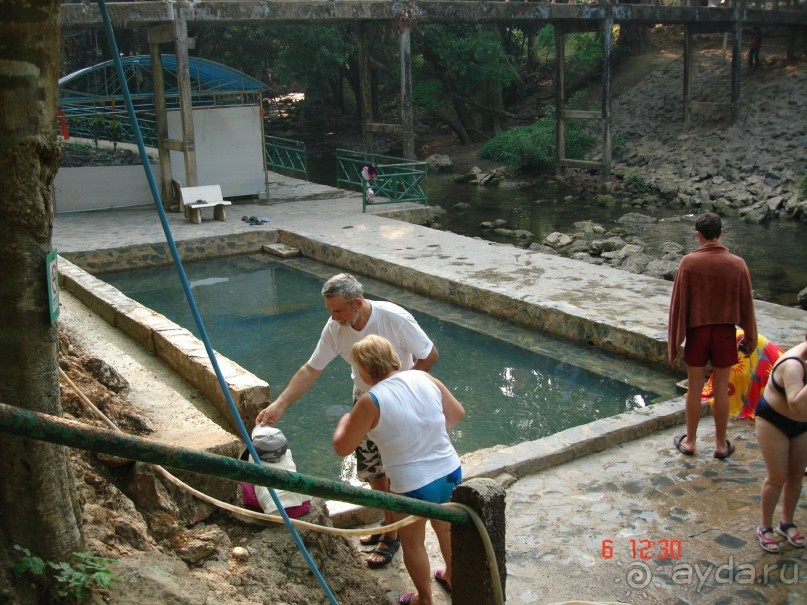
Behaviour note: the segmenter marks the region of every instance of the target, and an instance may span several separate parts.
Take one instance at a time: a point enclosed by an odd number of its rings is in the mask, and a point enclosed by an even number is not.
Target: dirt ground
[[[238,605],[279,604],[298,605],[329,602],[304,560],[288,531],[278,524],[245,521],[225,511],[216,511],[201,522],[191,523],[188,510],[145,464],[74,450],[71,459],[83,516],[83,531],[87,549],[95,555],[119,561],[111,568],[119,577],[110,590],[98,590],[95,600],[119,604],[170,603]],[[60,379],[61,400],[65,416],[101,428],[109,428],[86,404],[87,399],[125,433],[147,437],[153,430],[127,401],[128,384],[103,360],[89,356],[73,345],[65,333],[60,332],[59,366],[70,380]],[[349,539],[302,529],[298,533],[332,592],[344,603],[388,603],[386,595]],[[303,518],[310,523],[331,526],[323,501],[315,499],[310,513]],[[45,602],[32,597],[31,587],[21,582],[9,603]],[[8,594],[9,586],[0,585],[0,595]]]

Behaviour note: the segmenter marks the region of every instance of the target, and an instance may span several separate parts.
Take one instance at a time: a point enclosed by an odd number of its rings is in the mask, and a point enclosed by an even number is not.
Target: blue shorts
[[[454,489],[462,480],[461,466],[445,476],[417,489],[406,492],[403,495],[425,501],[440,504],[450,501],[451,496]]]

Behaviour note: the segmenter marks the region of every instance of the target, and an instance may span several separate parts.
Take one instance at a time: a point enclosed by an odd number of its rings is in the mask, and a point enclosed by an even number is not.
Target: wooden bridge
[[[197,184],[188,66],[188,24],[202,23],[227,25],[320,23],[325,24],[356,23],[359,48],[364,147],[367,153],[373,153],[375,132],[401,135],[404,156],[414,160],[410,30],[415,23],[552,24],[555,31],[555,88],[557,120],[556,139],[559,176],[563,176],[567,168],[599,170],[603,186],[611,180],[611,114],[612,34],[615,24],[671,24],[683,26],[684,66],[684,128],[690,125],[692,110],[711,104],[693,101],[691,91],[694,34],[723,33],[731,35],[731,113],[736,115],[740,94],[742,33],[744,26],[781,27],[789,31],[788,58],[795,57],[797,36],[807,31],[807,0],[772,0],[768,1],[724,0],[719,6],[700,6],[718,0],[683,0],[679,2],[614,3],[610,2],[574,3],[467,0],[162,0],[106,3],[113,28],[147,28],[155,80],[155,98],[164,200],[172,199],[170,149],[184,152],[186,187]],[[401,124],[373,123],[371,98],[368,23],[394,21],[400,34],[401,90]],[[599,111],[569,110],[565,96],[565,34],[600,31],[603,47],[602,105]],[[160,84],[159,45],[173,42],[179,77],[182,140],[169,140],[166,126],[160,134],[160,114],[165,115],[165,98]],[[602,161],[571,160],[565,157],[564,122],[571,119],[597,119],[602,123]],[[62,3],[62,30],[103,28],[100,8],[87,0],[81,3]]]

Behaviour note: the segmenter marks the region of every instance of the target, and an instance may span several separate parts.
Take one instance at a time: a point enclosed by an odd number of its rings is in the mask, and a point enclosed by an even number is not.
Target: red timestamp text
[[[677,539],[637,539],[633,538],[628,540],[621,546],[615,547],[613,540],[607,539],[602,540],[600,549],[602,558],[607,559],[613,558],[615,554],[619,554],[618,549],[623,548],[624,550],[619,552],[625,552],[633,559],[649,560],[650,559],[680,559],[682,555],[682,547],[681,540]]]

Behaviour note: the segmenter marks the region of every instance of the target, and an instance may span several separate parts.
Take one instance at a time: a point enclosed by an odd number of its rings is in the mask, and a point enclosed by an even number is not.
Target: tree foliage
[[[529,126],[511,128],[485,143],[479,153],[482,158],[519,168],[543,171],[550,171],[556,167],[556,155],[555,134],[556,124],[554,107],[548,107],[545,116]],[[579,120],[566,122],[565,139],[566,158],[575,159],[582,159],[593,146],[596,141]]]
[[[412,30],[412,70],[413,100],[422,120],[449,125],[462,143],[482,142],[514,125],[520,126],[525,120],[512,112],[539,114],[547,99],[547,85],[555,76],[555,35],[553,25],[520,23],[511,25],[435,24],[421,24]],[[246,26],[198,25],[190,34],[196,42],[193,54],[226,64],[268,84],[274,93],[304,92],[304,108],[317,107],[316,117],[324,115],[320,107],[337,108],[326,115],[344,114],[353,111],[360,117],[361,103],[357,32],[367,30],[370,47],[373,116],[381,115],[380,106],[389,106],[396,114],[400,96],[400,38],[393,24],[349,25],[306,24]],[[575,33],[564,36],[567,82],[596,77],[602,58],[601,33]],[[97,63],[106,46],[89,32],[65,36],[63,46],[73,66],[80,55],[85,57],[88,65]],[[132,52],[144,46],[136,34],[127,43]],[[532,104],[533,111],[523,111]]]

